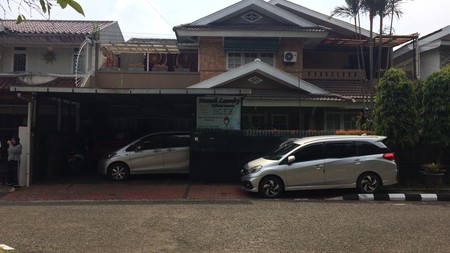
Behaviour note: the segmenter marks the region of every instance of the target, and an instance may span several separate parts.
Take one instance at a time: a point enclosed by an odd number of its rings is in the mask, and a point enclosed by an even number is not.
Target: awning
[[[48,93],[66,93],[89,94],[150,94],[163,95],[161,94],[170,95],[247,95],[252,93],[251,89],[237,89],[239,88],[231,89],[113,89],[91,88],[80,88],[74,87],[70,88],[66,87],[44,87],[22,86],[11,86],[10,89],[11,92],[25,92]]]
[[[391,35],[393,36],[385,35],[382,38],[382,47],[395,47],[410,41],[418,38],[418,34],[404,35]],[[370,46],[370,39],[365,39],[361,40],[357,39],[330,38],[328,38],[323,41],[323,44],[331,45],[336,46],[358,46],[362,45],[366,47]],[[379,45],[380,41],[380,37],[378,36],[373,39],[375,45]]]
[[[258,40],[251,39],[229,38],[225,38],[224,45],[225,50],[228,51],[277,51],[280,47],[280,45],[278,39],[256,39]]]

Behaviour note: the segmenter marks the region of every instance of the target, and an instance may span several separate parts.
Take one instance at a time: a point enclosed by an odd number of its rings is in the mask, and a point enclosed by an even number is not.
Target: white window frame
[[[275,56],[276,56],[275,52],[263,51],[228,51],[226,55],[227,63],[226,61],[227,70],[234,69],[251,62],[255,60],[255,59],[259,59],[264,62],[272,66],[275,66]],[[248,57],[250,54],[256,56],[254,57]],[[231,62],[231,56],[233,56],[233,62]],[[269,56],[267,55],[271,55],[271,57]],[[269,60],[272,59],[272,61]]]

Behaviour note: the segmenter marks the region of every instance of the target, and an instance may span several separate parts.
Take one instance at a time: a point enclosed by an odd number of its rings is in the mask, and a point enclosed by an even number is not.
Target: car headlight
[[[257,166],[255,166],[249,169],[248,172],[250,174],[259,172],[263,166],[259,165]]]
[[[117,153],[113,152],[115,153],[112,153],[108,154],[107,159],[114,157]]]

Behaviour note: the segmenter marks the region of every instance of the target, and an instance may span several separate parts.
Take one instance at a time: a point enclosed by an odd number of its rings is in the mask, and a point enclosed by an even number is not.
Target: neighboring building
[[[450,26],[446,26],[446,27],[424,36],[413,42],[407,44],[394,51],[394,66],[405,70],[410,76],[421,80],[425,80],[433,73],[450,63]]]
[[[1,106],[7,110],[0,112],[14,119],[13,123],[0,122],[0,129],[26,125],[32,138],[32,161],[38,168],[49,168],[44,171],[34,170],[34,180],[53,176],[63,162],[64,153],[69,143],[85,139],[91,145],[90,150],[98,155],[125,142],[149,132],[169,130],[192,130],[204,128],[239,129],[320,130],[354,129],[361,127],[361,118],[369,105],[370,90],[366,81],[367,72],[358,63],[356,45],[364,45],[364,61],[368,61],[369,31],[362,30],[362,39],[356,40],[353,25],[303,7],[285,0],[244,0],[191,23],[173,27],[177,40],[157,39],[134,39],[124,42],[117,23],[96,21],[28,21],[19,25],[3,20],[3,29],[0,33],[1,51],[0,78]],[[392,37],[383,46],[383,55],[406,40]]]
[[[79,131],[80,121],[80,103],[60,96],[42,96],[38,93],[52,87],[58,87],[67,91],[77,85],[85,85],[91,81],[96,69],[96,65],[100,59],[96,51],[96,43],[113,41],[124,42],[118,23],[114,21],[85,21],[31,20],[17,24],[15,20],[0,20],[0,140],[3,144],[13,135],[20,135],[24,148],[22,158],[22,172],[30,173],[31,158],[44,159],[48,157],[40,157],[49,151],[41,147],[52,145],[55,140],[50,139],[42,140],[38,147],[34,147],[29,143],[35,141],[46,135],[42,133],[67,133]],[[30,87],[37,92],[15,92],[14,87]],[[2,160],[6,159],[6,145],[2,145],[1,152]],[[54,161],[64,159],[59,157],[50,160]],[[34,170],[39,177],[43,175]]]

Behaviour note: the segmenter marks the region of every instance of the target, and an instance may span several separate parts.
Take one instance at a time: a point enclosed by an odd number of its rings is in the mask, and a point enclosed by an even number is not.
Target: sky
[[[53,7],[50,18],[56,20],[101,20],[118,21],[125,39],[134,38],[176,38],[172,28],[178,25],[190,23],[196,20],[239,2],[239,0],[76,0],[84,9],[85,17],[69,8],[63,10],[58,7]],[[416,32],[423,36],[450,25],[450,0],[406,0],[401,7],[403,14],[400,19],[394,20],[395,35],[408,35]],[[324,14],[329,15],[336,6],[341,6],[345,4],[345,0],[289,0],[292,2]],[[0,8],[3,18],[8,19],[17,17],[17,8],[13,5],[6,13]],[[28,19],[43,19],[48,17],[32,11],[31,15],[26,15]],[[369,29],[368,16],[363,16],[363,28]],[[339,18],[351,23],[350,19]]]

